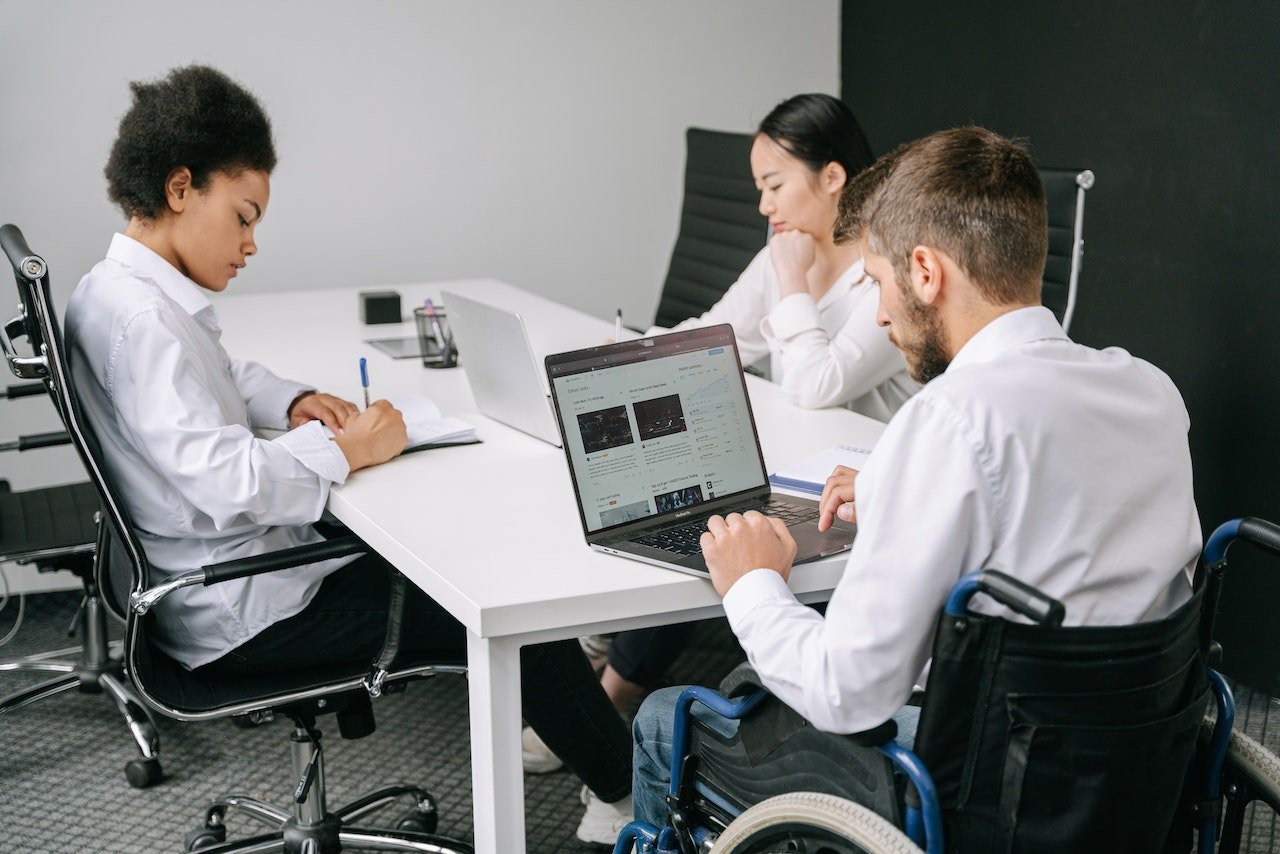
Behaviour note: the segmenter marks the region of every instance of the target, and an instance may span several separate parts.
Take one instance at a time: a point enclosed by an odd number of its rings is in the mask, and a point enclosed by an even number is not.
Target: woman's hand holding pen
[[[291,429],[318,419],[336,435],[341,435],[348,420],[359,414],[359,410],[354,404],[331,395],[314,392],[307,392],[295,399],[288,410],[288,422]]]
[[[774,268],[779,280],[780,297],[785,297],[800,293],[809,293],[808,274],[815,262],[815,244],[811,235],[797,230],[790,230],[775,234],[769,242],[770,254]]]
[[[859,471],[843,466],[837,466],[831,475],[827,479],[819,502],[820,512],[818,527],[820,531],[828,530],[837,518],[847,522],[856,522],[856,511],[854,487]]]
[[[334,440],[345,456],[352,472],[390,460],[402,452],[407,444],[407,433],[402,413],[385,400],[379,400],[374,402],[364,411],[347,420],[344,432]]]

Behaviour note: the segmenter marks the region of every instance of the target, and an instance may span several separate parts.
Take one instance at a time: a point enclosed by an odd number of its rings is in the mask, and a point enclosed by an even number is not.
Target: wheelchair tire
[[[769,798],[744,811],[720,835],[712,850],[717,854],[771,854],[775,852],[794,852],[802,854],[919,854],[920,850],[904,833],[890,822],[863,806],[837,796],[808,792],[799,792]]]
[[[1218,850],[1221,854],[1233,854],[1241,849],[1242,838],[1247,834],[1245,809],[1251,804],[1258,804],[1252,819],[1253,831],[1268,837],[1275,832],[1277,818],[1280,814],[1280,758],[1252,738],[1239,731],[1232,731],[1222,774],[1222,788],[1226,803],[1220,826],[1221,834]],[[1270,828],[1258,826],[1266,821],[1265,813],[1259,814],[1256,810],[1264,808],[1272,813]],[[1204,729],[1206,740],[1212,729],[1212,720],[1206,719]]]

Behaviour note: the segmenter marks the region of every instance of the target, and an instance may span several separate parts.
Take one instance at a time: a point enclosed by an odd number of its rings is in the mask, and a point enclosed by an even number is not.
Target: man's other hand
[[[854,486],[859,471],[843,466],[837,466],[825,482],[823,492],[819,502],[820,516],[818,522],[819,531],[825,531],[831,528],[836,518],[848,522],[856,522],[856,511]]]

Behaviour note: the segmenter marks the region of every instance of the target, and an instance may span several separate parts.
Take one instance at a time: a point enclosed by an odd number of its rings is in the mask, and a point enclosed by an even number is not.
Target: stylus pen
[[[622,312],[620,308],[616,310],[615,321],[615,334],[614,338],[615,342],[621,340],[622,336]]]
[[[365,357],[360,357],[359,362],[360,375],[363,392],[365,410],[368,409],[370,405],[369,384],[367,366],[367,362]]]

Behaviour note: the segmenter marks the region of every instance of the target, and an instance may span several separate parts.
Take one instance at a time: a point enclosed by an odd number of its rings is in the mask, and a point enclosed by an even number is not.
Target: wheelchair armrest
[[[4,452],[16,450],[20,452],[40,448],[69,444],[72,440],[66,431],[56,431],[25,436],[20,436],[16,439],[3,442],[0,442],[0,452]]]
[[[139,614],[145,614],[157,603],[176,590],[198,584],[209,585],[235,579],[253,576],[324,560],[369,551],[368,546],[357,537],[351,536],[204,566],[200,569],[185,573],[130,597],[130,608]]]

